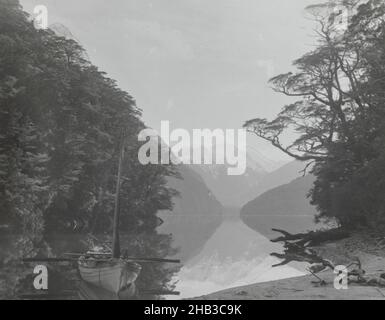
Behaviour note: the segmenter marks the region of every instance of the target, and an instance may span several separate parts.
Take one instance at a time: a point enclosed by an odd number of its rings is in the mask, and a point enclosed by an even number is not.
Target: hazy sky
[[[159,0],[155,1],[145,0],[21,0],[25,10],[31,12],[34,5],[43,4],[48,7],[49,23],[61,23],[67,26],[88,52],[92,62],[118,81],[119,86],[130,93],[144,111],[143,117],[146,124],[158,130],[161,120],[170,120],[173,128],[238,128],[249,118],[274,116],[289,99],[271,91],[267,83],[270,77],[290,70],[291,62],[310,49],[314,41],[311,36],[313,24],[305,18],[304,9],[307,5],[320,2],[316,0]],[[252,144],[268,156],[281,158],[280,154],[271,150],[267,145],[253,140]]]

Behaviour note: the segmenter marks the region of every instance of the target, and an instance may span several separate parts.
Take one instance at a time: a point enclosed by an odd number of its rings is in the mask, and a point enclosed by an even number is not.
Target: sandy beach
[[[347,290],[338,290],[333,287],[335,276],[332,271],[327,271],[319,274],[319,277],[328,283],[324,286],[314,283],[318,279],[311,275],[275,281],[254,284],[246,286],[233,288],[195,298],[195,299],[212,300],[303,300],[385,300],[385,288],[381,288],[373,286],[365,286],[354,284],[350,284]],[[385,241],[380,235],[361,231],[346,239],[334,242],[326,243],[320,247],[314,248],[323,257],[332,261],[336,264],[347,265],[354,259],[359,258],[367,275],[378,275],[385,272]]]

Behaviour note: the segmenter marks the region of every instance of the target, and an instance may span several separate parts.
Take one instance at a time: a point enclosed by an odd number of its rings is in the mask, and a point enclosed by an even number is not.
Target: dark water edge
[[[27,295],[30,300],[34,295],[43,293],[34,289],[33,282],[35,277],[33,273],[35,266],[40,265],[48,266],[48,291],[44,292],[50,299],[79,300],[78,288],[81,283],[76,261],[53,263],[42,262],[24,263],[22,259],[20,239],[23,239],[22,235],[1,234],[0,239],[0,299],[22,299]],[[179,265],[174,265],[155,263],[142,264],[142,270],[137,282],[139,294],[135,299],[147,299],[151,300],[162,298],[156,293],[166,290],[173,290],[171,280],[180,267]],[[151,234],[147,236],[121,235],[121,246],[131,252],[131,256],[165,258],[171,253],[175,254],[175,249],[170,246],[169,235]],[[90,248],[91,241],[96,243],[95,239],[99,239],[103,242],[110,237],[103,235],[91,238],[87,235],[75,234],[58,234],[47,237],[46,241],[49,245],[43,254],[38,254],[39,257],[63,257],[64,253],[84,253]],[[99,299],[111,299],[112,295],[105,295]],[[143,294],[143,288],[150,289],[152,293],[147,292]]]

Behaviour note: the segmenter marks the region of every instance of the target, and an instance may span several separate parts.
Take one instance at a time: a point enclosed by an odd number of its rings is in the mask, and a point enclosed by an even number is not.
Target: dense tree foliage
[[[147,249],[154,256],[167,256],[171,251],[171,237],[157,234],[156,228],[160,222],[156,215],[159,210],[171,210],[172,198],[177,193],[166,186],[166,177],[176,175],[174,167],[157,165],[142,166],[137,159],[138,146],[137,135],[145,126],[140,119],[141,113],[131,96],[117,87],[116,83],[88,61],[82,47],[73,40],[58,36],[52,30],[36,30],[30,18],[21,8],[17,0],[0,0],[0,224],[3,230],[6,226],[15,234],[20,234],[17,244],[22,255],[33,255],[43,247],[46,253],[53,244],[47,241],[59,233],[100,234],[111,234],[119,150],[123,140],[125,151],[120,208],[121,214],[120,227],[124,235],[130,234],[131,241],[126,244],[133,254],[143,254]],[[159,280],[164,285],[171,276],[166,271],[164,280]],[[153,267],[153,273],[161,273],[160,267]]]
[[[245,126],[249,131],[270,142],[279,149],[298,160],[309,161],[314,165],[312,170],[317,179],[310,195],[319,212],[319,219],[336,218],[342,225],[353,226],[385,222],[385,147],[385,98],[384,94],[385,90],[385,3],[380,0],[358,1],[348,1],[344,0],[311,6],[308,10],[317,23],[317,47],[294,62],[295,71],[280,75],[271,79],[271,84],[276,91],[299,100],[284,107],[277,117],[272,121],[264,119],[254,119],[246,122]],[[297,138],[287,145],[283,141],[282,136],[289,132]],[[346,11],[351,15],[344,26],[340,16]]]

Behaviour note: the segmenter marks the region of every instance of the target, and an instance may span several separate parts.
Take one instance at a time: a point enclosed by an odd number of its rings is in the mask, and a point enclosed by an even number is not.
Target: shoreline
[[[327,283],[324,287],[314,283],[317,279],[311,275],[253,284],[219,291],[206,295],[190,299],[191,300],[385,300],[385,288],[355,284],[349,284],[348,290],[338,290],[334,288],[334,280],[336,275],[331,271],[325,271],[317,275]],[[357,258],[361,261],[362,267],[368,275],[378,275],[385,272],[385,237],[380,233],[369,232],[364,230],[353,234],[348,238],[342,240],[329,242],[314,248],[321,256],[332,261],[338,265],[347,265],[352,261]]]

